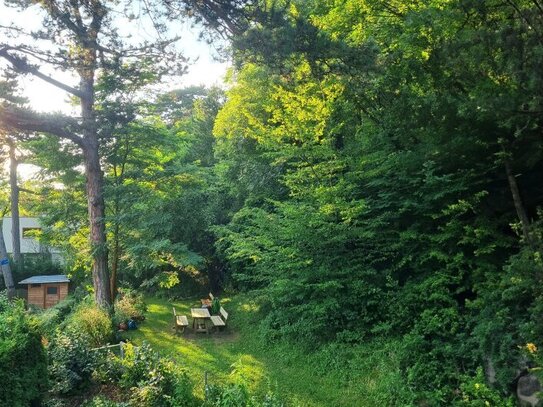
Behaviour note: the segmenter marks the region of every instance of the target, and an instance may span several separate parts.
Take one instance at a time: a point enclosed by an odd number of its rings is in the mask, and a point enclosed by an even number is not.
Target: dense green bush
[[[92,347],[99,347],[112,342],[114,338],[113,331],[112,321],[106,311],[98,307],[90,299],[79,304],[75,310],[66,321],[65,327],[68,332],[73,332],[75,336],[82,338]]]
[[[65,317],[65,321],[59,324],[51,337],[47,350],[49,358],[49,375],[51,383],[51,391],[56,394],[75,394],[82,391],[90,385],[97,368],[103,364],[103,354],[91,349],[110,343],[113,339],[113,332],[111,320],[107,312],[97,307],[89,297],[78,304],[76,300],[60,303],[51,311],[45,311],[41,318],[51,315],[50,319],[44,318],[43,323],[51,333],[53,323],[60,320],[60,316]],[[65,313],[72,311],[66,318]]]
[[[136,292],[138,291],[127,289],[120,289],[118,296],[115,302],[114,311],[115,309],[114,321],[116,325],[129,319],[135,317],[142,317],[146,311],[146,306],[144,301],[143,294]]]
[[[22,302],[9,303],[3,292],[0,297],[0,406],[27,407],[32,401],[40,399],[48,384],[47,379],[47,372],[46,355],[41,340],[36,323],[25,314]]]
[[[97,361],[97,356],[96,352],[92,351],[88,342],[83,333],[77,334],[73,332],[65,333],[59,331],[50,341],[47,349],[49,361],[49,377],[51,384],[51,392],[58,394],[74,394],[80,392],[90,385],[92,377]]]
[[[506,398],[498,391],[488,386],[485,379],[483,371],[480,367],[478,368],[474,377],[469,377],[465,378],[460,387],[461,393],[460,399],[455,402],[455,406],[476,407],[485,407],[489,406],[496,407],[514,407],[516,404],[512,397]]]
[[[63,324],[65,320],[72,312],[79,302],[81,298],[71,295],[67,297],[67,298],[50,308],[37,312],[37,318],[39,319],[41,328],[43,333],[48,336],[53,336],[56,330]]]
[[[197,403],[192,392],[192,384],[185,373],[177,368],[173,362],[162,357],[151,349],[149,345],[144,343],[141,347],[136,348],[129,344],[125,346],[124,358],[118,360],[121,366],[119,381],[120,386],[126,389],[130,389],[132,404],[139,407],[186,407],[193,406]]]

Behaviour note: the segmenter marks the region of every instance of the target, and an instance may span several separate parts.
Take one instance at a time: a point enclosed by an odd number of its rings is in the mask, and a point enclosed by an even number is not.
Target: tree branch
[[[19,191],[24,192],[29,194],[40,195],[38,192],[27,189],[22,187],[18,187]]]
[[[76,134],[80,132],[80,125],[78,121],[70,117],[59,114],[42,114],[34,112],[28,109],[4,106],[0,106],[0,129],[10,132],[16,131],[25,132],[36,132],[47,133],[61,138],[70,140],[80,146],[83,146],[83,139]]]
[[[82,97],[82,93],[77,89],[63,83],[42,73],[35,67],[31,65],[24,59],[13,55],[7,52],[13,48],[7,47],[0,48],[0,57],[2,57],[12,64],[12,65],[18,72],[30,74],[39,78],[73,95],[78,97]]]

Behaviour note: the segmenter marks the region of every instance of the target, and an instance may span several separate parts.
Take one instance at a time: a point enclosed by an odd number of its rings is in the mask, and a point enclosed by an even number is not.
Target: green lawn
[[[221,299],[221,303],[229,313],[228,328],[224,332],[208,334],[193,334],[190,328],[183,334],[176,336],[172,328],[173,322],[172,306],[175,306],[178,314],[188,316],[191,324],[190,308],[200,305],[198,299],[172,303],[158,298],[147,298],[148,310],[146,321],[141,324],[138,330],[125,333],[124,337],[129,339],[136,345],[146,341],[163,354],[170,357],[186,368],[196,387],[197,394],[203,395],[204,372],[208,371],[210,383],[222,383],[231,380],[231,374],[242,374],[246,379],[252,390],[260,394],[272,389],[296,406],[356,406],[373,405],[364,397],[365,389],[378,384],[374,382],[376,378],[373,371],[367,378],[357,379],[355,383],[344,380],[337,374],[316,374],[310,362],[313,357],[294,347],[273,347],[262,345],[256,332],[257,317],[257,307],[241,295],[230,299]]]

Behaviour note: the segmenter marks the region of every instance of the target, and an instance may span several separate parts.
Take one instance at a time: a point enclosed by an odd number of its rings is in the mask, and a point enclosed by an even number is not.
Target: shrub
[[[114,318],[115,324],[125,322],[129,319],[135,317],[142,317],[146,310],[146,306],[143,299],[143,295],[136,292],[137,291],[131,290],[123,289],[115,303],[115,314]]]
[[[84,339],[92,347],[97,347],[113,341],[113,331],[112,322],[107,312],[101,309],[94,304],[87,301],[80,304],[72,315],[67,319],[67,330],[74,333],[77,336]]]
[[[93,399],[82,404],[82,407],[127,407],[130,405],[126,403],[120,403],[109,400],[101,396],[100,396],[93,398]]]
[[[173,362],[161,357],[151,349],[149,345],[144,343],[141,347],[136,348],[129,344],[125,348],[125,357],[120,362],[122,366],[122,372],[119,383],[122,387],[131,389],[132,394],[131,402],[139,407],[182,407],[195,405],[196,401],[192,393],[192,386],[186,374],[176,368]]]
[[[57,398],[49,398],[42,403],[42,407],[66,407],[66,404],[64,400]]]
[[[512,398],[504,398],[502,394],[495,389],[490,388],[485,382],[484,371],[480,368],[478,368],[474,377],[467,377],[460,387],[461,393],[461,399],[454,404],[458,406],[481,407],[489,406],[498,407],[512,407],[516,405]]]
[[[49,336],[53,336],[55,331],[70,314],[76,306],[78,302],[76,298],[72,296],[70,296],[65,299],[54,306],[42,311],[38,311],[38,317],[43,333]]]
[[[79,334],[58,332],[50,342],[47,349],[49,358],[49,378],[52,385],[50,391],[60,394],[74,394],[86,388],[90,383],[92,378],[92,374],[97,362],[97,354],[91,350],[87,341]]]
[[[14,407],[26,407],[36,400],[40,399],[42,393],[47,387],[47,370],[46,357],[36,323],[25,314],[22,302],[9,303],[5,295],[0,293],[0,381],[1,385],[0,398],[0,405]]]

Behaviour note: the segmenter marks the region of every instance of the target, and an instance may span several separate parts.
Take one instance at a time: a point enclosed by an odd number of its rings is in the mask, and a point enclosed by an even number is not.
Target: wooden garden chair
[[[176,312],[175,307],[172,307],[173,311],[174,319],[174,329],[176,330],[176,334],[180,333],[179,332],[183,333],[185,329],[189,325],[187,317],[183,315],[177,315]]]

